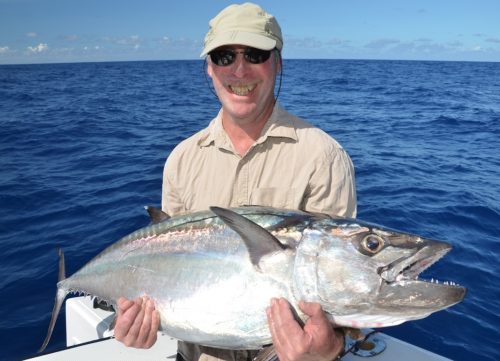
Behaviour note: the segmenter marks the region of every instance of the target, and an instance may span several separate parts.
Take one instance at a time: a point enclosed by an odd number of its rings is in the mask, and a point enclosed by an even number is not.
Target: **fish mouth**
[[[382,279],[388,283],[398,282],[408,280],[416,280],[421,273],[435,263],[451,250],[451,246],[447,243],[435,241],[426,241],[424,246],[410,256],[400,258],[383,267],[379,268],[378,272]]]
[[[380,290],[380,299],[383,304],[393,306],[401,306],[427,309],[433,312],[448,307],[461,301],[464,297],[466,292],[465,288],[453,282],[441,282],[437,280],[423,280],[418,277],[421,273],[439,260],[451,250],[451,246],[443,242],[427,240],[423,240],[423,246],[411,256],[401,258],[393,262],[386,266],[379,268],[379,275],[383,280]]]

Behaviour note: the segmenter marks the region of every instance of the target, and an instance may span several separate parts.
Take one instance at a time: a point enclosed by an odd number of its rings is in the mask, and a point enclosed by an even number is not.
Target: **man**
[[[350,158],[338,143],[321,130],[286,112],[277,102],[274,95],[276,77],[281,70],[281,52],[283,45],[281,30],[275,18],[256,5],[246,3],[227,7],[210,21],[202,55],[207,57],[207,70],[222,106],[218,115],[207,127],[178,145],[167,159],[163,179],[162,209],[171,215],[208,209],[212,206],[258,205],[299,209],[341,216],[356,217],[356,199],[353,167]],[[302,328],[294,318],[289,303],[283,299],[272,299],[268,311],[268,323],[279,360],[334,360],[343,348],[343,337],[331,326],[319,304],[300,302],[300,309],[310,317]],[[145,298],[132,301],[121,298],[118,303],[118,317],[115,329],[115,337],[127,345],[144,348],[151,347],[156,340],[159,318],[152,301]],[[221,350],[179,342],[179,354],[186,360],[245,360],[252,356],[250,352]]]

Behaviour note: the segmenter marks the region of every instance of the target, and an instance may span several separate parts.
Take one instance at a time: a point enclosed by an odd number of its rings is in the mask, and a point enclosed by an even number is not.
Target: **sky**
[[[302,1],[262,0],[257,3],[277,18],[281,26],[284,38],[284,59],[384,59],[407,60],[484,61],[500,62],[500,0],[314,0]],[[199,59],[204,37],[208,29],[208,21],[233,1],[213,0],[119,0],[0,0],[0,64],[88,62],[107,61]]]

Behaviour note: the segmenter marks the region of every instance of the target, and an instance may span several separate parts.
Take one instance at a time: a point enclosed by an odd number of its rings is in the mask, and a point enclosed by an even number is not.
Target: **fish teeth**
[[[431,277],[430,283],[439,284],[441,284],[449,286],[459,286],[459,284],[455,282],[451,281],[444,281],[442,282],[436,279],[432,278]]]

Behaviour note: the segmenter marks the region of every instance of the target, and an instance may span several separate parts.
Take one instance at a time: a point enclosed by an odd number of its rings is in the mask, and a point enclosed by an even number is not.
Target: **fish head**
[[[466,289],[452,283],[442,283],[418,279],[421,273],[450,251],[451,245],[445,242],[428,239],[412,234],[396,231],[355,220],[331,220],[328,226],[322,224],[305,231],[303,238],[297,250],[295,275],[304,286],[298,297],[320,303],[325,311],[331,315],[337,324],[352,327],[380,327],[396,325],[407,321],[426,317],[432,313],[448,307],[461,301],[465,295]],[[295,291],[300,287],[296,282]],[[297,277],[300,271],[302,276]]]

